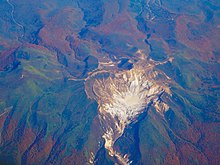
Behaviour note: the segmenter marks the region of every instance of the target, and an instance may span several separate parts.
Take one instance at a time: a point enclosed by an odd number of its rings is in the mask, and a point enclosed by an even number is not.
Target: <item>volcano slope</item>
[[[95,93],[99,106],[99,116],[100,122],[104,132],[103,137],[105,141],[104,147],[108,150],[109,155],[116,157],[120,163],[124,164],[128,164],[132,163],[132,160],[129,160],[129,153],[122,155],[114,149],[114,144],[118,138],[120,138],[124,132],[125,128],[129,125],[133,125],[138,121],[138,117],[146,112],[149,106],[155,106],[158,112],[162,115],[167,111],[169,107],[164,103],[160,101],[160,97],[166,89],[168,92],[168,87],[165,87],[162,83],[155,80],[158,73],[152,70],[152,66],[148,68],[142,69],[134,68],[128,71],[120,72],[113,75],[104,80],[97,80],[94,84],[93,89]]]

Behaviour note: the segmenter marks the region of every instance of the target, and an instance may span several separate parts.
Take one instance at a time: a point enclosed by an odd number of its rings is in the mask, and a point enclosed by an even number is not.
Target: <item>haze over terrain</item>
[[[220,146],[220,49],[220,1],[216,0],[74,0],[40,0],[36,1],[24,0],[0,0],[0,164],[61,164],[65,165],[72,164],[82,165],[87,164],[107,165],[116,164],[168,164],[172,165],[183,164],[206,164],[215,165],[219,164]]]

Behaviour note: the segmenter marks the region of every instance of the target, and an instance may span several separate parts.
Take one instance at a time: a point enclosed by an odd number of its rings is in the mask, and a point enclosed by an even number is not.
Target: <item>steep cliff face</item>
[[[164,92],[168,92],[168,87],[156,80],[156,76],[158,75],[158,71],[153,71],[152,67],[141,69],[137,66],[130,70],[116,73],[106,79],[100,80],[96,80],[94,84],[93,88],[97,101],[99,105],[99,118],[104,132],[102,136],[105,140],[105,147],[108,151],[109,155],[113,157],[114,156],[123,164],[129,164],[133,161],[128,158],[130,157],[129,153],[123,155],[117,152],[114,148],[114,144],[118,138],[122,136],[126,127],[130,124],[138,121],[138,116],[146,111],[149,106],[154,106],[161,115],[168,109],[167,105],[159,100],[160,95]]]

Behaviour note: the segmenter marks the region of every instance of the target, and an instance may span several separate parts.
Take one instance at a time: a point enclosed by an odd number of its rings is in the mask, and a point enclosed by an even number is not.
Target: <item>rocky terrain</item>
[[[219,164],[220,146],[220,113],[219,109],[220,101],[219,97],[220,81],[220,2],[216,0],[173,0],[62,0],[35,1],[23,0],[1,0],[0,6],[0,164],[100,164],[186,164]]]

